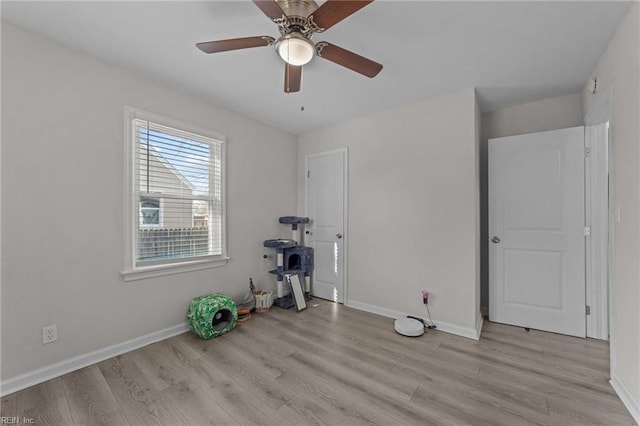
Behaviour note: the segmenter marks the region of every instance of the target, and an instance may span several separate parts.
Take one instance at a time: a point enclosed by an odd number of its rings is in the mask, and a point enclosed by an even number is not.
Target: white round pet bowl
[[[395,321],[394,330],[400,334],[405,336],[416,337],[421,336],[424,332],[424,324],[417,320],[409,318],[400,318]]]

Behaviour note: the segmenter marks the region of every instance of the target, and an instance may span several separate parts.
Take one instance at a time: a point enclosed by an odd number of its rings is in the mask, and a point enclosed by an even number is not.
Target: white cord
[[[430,326],[435,328],[435,323],[432,321],[430,312],[428,304],[425,304],[425,306],[427,310],[429,318]]]

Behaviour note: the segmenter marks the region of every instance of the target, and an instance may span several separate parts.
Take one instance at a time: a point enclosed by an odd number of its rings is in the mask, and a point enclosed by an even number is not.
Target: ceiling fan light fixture
[[[283,60],[288,63],[295,66],[300,66],[309,63],[314,56],[315,46],[309,39],[298,33],[293,32],[285,35],[278,39],[275,45],[278,53]]]

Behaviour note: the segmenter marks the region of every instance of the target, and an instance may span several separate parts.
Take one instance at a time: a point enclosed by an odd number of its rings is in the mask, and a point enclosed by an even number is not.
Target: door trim
[[[609,127],[607,123],[605,141],[600,140],[599,133],[594,132],[594,127],[602,124],[592,125],[585,125],[585,225],[591,230],[585,240],[586,270],[585,278],[586,282],[585,292],[586,304],[591,307],[590,314],[586,318],[586,325],[587,337],[603,340],[609,340],[608,289],[608,270],[609,266],[608,241],[608,215],[609,211],[608,204],[609,200],[607,194],[608,168],[607,151]]]
[[[343,155],[343,217],[343,266],[342,270],[343,292],[343,301],[342,303],[346,305],[349,299],[348,286],[348,243],[349,239],[348,224],[348,190],[349,186],[348,177],[348,147],[347,147],[311,154],[305,155],[305,168],[304,172],[305,188],[305,215],[307,218],[309,214],[308,203],[309,181],[307,177],[309,172],[309,163],[310,159],[339,154]]]
[[[613,317],[615,310],[615,296],[616,286],[614,265],[615,255],[615,227],[616,223],[615,182],[615,113],[614,109],[615,93],[615,85],[612,81],[608,88],[600,94],[584,117],[584,122],[586,126],[597,124],[609,121],[608,149],[609,195],[609,205],[608,220],[609,224],[608,241],[608,316],[609,336],[610,358],[610,378],[616,377],[617,342],[615,324]]]

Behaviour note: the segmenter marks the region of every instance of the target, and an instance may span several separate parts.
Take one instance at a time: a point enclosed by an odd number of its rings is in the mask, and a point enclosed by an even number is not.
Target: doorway
[[[313,296],[341,303],[345,303],[347,291],[346,273],[348,232],[347,227],[347,187],[348,153],[347,148],[339,149],[305,156],[305,173],[306,177],[305,188],[305,216],[310,217],[310,222],[305,233],[305,244],[313,248],[314,258],[314,266],[311,292]]]
[[[582,337],[586,336],[585,274],[584,127],[564,129],[489,140],[489,304],[491,321]]]
[[[608,109],[606,102],[585,118],[587,125],[584,129],[584,262],[585,275],[584,281],[586,337],[609,340],[609,316],[611,311],[609,293],[611,252],[610,229],[613,216],[610,212],[610,182],[609,175],[611,162],[609,153],[611,141]],[[540,134],[524,135],[526,137],[536,137],[553,134],[553,132],[541,132]],[[490,251],[496,252],[495,243],[489,242]],[[489,275],[500,278],[500,272],[494,271]],[[554,329],[531,326],[549,331]],[[494,312],[491,319],[496,320],[496,312]],[[569,335],[566,331],[555,330]],[[580,191],[575,186],[572,191]],[[517,321],[512,324],[521,325]],[[531,288],[536,288],[534,282]],[[579,321],[576,315],[575,322]]]

